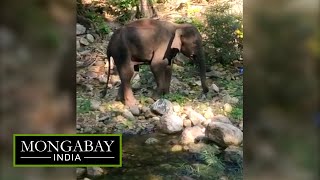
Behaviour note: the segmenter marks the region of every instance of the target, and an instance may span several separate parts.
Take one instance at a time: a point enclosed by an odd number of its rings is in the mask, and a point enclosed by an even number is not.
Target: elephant
[[[154,76],[157,86],[157,87],[152,97],[155,99],[162,95],[169,93],[172,71],[172,59],[180,52],[187,57],[191,58],[194,63],[198,65],[203,93],[207,93],[209,90],[206,81],[206,71],[205,62],[202,45],[202,38],[197,28],[190,24],[178,24],[163,20],[149,19],[139,19],[123,26],[115,31],[111,37],[107,50],[107,57],[109,65],[109,72],[107,78],[107,86],[102,92],[102,96],[105,96],[107,89],[110,76],[110,58],[112,57],[120,78],[121,82],[117,98],[123,102],[126,106],[134,108],[138,105],[133,93],[131,86],[131,81],[136,71],[139,71],[139,65],[148,64]]]

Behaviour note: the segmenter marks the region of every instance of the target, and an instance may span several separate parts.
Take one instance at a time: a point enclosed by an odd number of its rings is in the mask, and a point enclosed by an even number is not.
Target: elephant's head
[[[188,24],[185,24],[181,25],[177,25],[177,28],[175,32],[175,35],[172,42],[171,48],[174,49],[178,49],[181,53],[187,57],[192,58],[197,65],[199,66],[200,76],[203,92],[206,93],[208,92],[208,87],[206,83],[206,77],[205,72],[206,72],[204,55],[202,47],[202,39],[200,34],[196,27],[193,26]]]

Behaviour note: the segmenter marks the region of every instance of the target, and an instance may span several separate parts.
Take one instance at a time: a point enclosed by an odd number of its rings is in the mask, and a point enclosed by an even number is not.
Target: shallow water
[[[156,133],[155,134],[141,135],[123,136],[123,168],[107,168],[108,174],[101,179],[120,180],[133,180],[137,179],[142,180],[162,180],[179,179],[177,174],[179,166],[184,163],[190,164],[199,161],[195,154],[190,153],[181,151],[177,152],[172,152],[171,149],[174,145],[179,139],[179,135],[167,135]],[[146,144],[145,142],[149,137],[157,138],[159,142],[152,144]]]

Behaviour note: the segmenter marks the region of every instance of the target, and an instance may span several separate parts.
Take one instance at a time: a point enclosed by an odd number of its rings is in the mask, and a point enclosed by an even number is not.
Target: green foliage
[[[180,94],[176,93],[168,93],[170,94],[166,94],[162,97],[164,98],[170,100],[168,101],[176,102],[181,105],[185,104],[187,102],[188,98]]]
[[[84,114],[89,112],[91,108],[91,105],[90,100],[82,98],[83,97],[80,97],[76,99],[77,103],[77,113],[80,114]]]
[[[218,3],[208,9],[206,14],[207,20],[207,25],[204,32],[206,34],[205,43],[205,51],[210,61],[208,62],[211,63],[217,61],[223,64],[228,64],[235,60],[237,60],[241,57],[242,53],[243,26],[242,17],[233,14],[229,14],[228,11],[230,9],[230,5],[223,3]]]
[[[118,21],[122,22],[126,22],[129,21],[134,12],[131,10],[139,4],[139,0],[110,0],[110,4],[116,7],[117,8],[116,10],[118,13],[119,14]]]
[[[96,29],[99,33],[103,34],[107,34],[111,32],[111,30],[107,24],[105,22],[102,16],[99,15],[94,12],[90,11],[87,11],[85,16],[92,21],[92,22],[97,29]]]
[[[238,120],[244,119],[243,118],[243,109],[238,107],[234,107],[231,112],[230,115],[233,119]]]
[[[184,164],[180,166],[180,172],[182,175],[186,175],[197,179],[219,179],[224,173],[224,168],[225,168],[223,163],[216,154],[217,154],[217,148],[212,146],[209,146],[200,152],[200,159],[205,163],[201,164],[191,164],[193,165]]]

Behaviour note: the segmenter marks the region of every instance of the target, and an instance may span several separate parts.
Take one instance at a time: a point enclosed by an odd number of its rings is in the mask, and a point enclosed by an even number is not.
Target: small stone
[[[194,126],[198,125],[207,120],[206,119],[205,117],[204,117],[199,113],[195,111],[190,107],[186,107],[185,110],[186,110],[185,114],[186,112],[187,116],[191,121]]]
[[[160,121],[160,117],[154,116],[156,117],[152,117],[152,120],[155,121]]]
[[[171,148],[171,152],[178,152],[183,150],[181,149],[183,149],[181,145],[175,145]]]
[[[152,137],[148,138],[145,142],[145,143],[150,145],[151,144],[155,144],[159,142],[159,140],[155,138],[150,138]]]
[[[148,111],[150,111],[150,108],[145,106],[144,105],[141,109],[142,112],[145,113]]]
[[[92,180],[86,177],[82,180]]]
[[[86,46],[90,44],[88,40],[86,38],[82,37],[80,39],[80,43]]]
[[[213,118],[214,115],[211,108],[209,108],[205,111],[204,116],[206,119],[210,119]]]
[[[79,129],[77,130],[81,129],[81,126],[77,124],[76,127],[76,129]]]
[[[77,50],[80,49],[81,45],[80,46],[80,41],[77,40],[76,43],[76,48]]]
[[[239,124],[239,128],[242,132],[243,130],[243,122],[242,120]]]
[[[90,105],[93,110],[99,110],[101,103],[101,102],[94,99],[93,98],[90,102]]]
[[[129,107],[130,112],[135,116],[136,116],[140,115],[140,111],[138,106],[131,106],[133,107]]]
[[[173,103],[173,111],[177,113],[181,110],[181,106],[177,103]]]
[[[191,127],[192,125],[192,124],[191,120],[187,119],[184,119],[183,122],[184,127]]]
[[[86,169],[84,168],[76,168],[76,174],[77,178],[81,178],[85,175],[86,171]]]
[[[88,177],[93,178],[97,178],[103,176],[105,173],[103,169],[99,167],[88,167],[87,169],[87,173]]]
[[[181,135],[181,144],[191,144],[195,143],[195,141],[204,137],[205,137],[205,132],[203,127],[203,129],[198,126],[193,126],[195,127],[188,127],[184,129]]]
[[[135,118],[133,114],[131,114],[133,113],[128,110],[126,108],[123,113],[123,116],[128,119],[130,120],[134,120]]]
[[[213,83],[211,86],[211,87],[215,92],[219,92],[219,87],[215,84]]]
[[[234,146],[229,146],[229,147],[225,149],[223,155],[224,153],[224,160],[228,162],[233,162],[242,161],[243,159],[243,151],[240,147]]]
[[[150,97],[146,99],[145,102],[149,104],[153,104],[155,101],[151,98]]]
[[[92,43],[94,42],[94,38],[93,35],[89,34],[87,34],[86,37],[87,40]]]
[[[156,115],[152,113],[150,109],[148,109],[145,113],[145,117],[147,118],[151,118],[155,116]]]
[[[77,23],[76,26],[76,35],[80,35],[85,33],[86,32],[86,28],[82,25]]]
[[[224,111],[228,113],[230,113],[232,111],[232,107],[229,103],[225,103],[227,104],[224,104]]]
[[[168,100],[164,99],[160,99],[155,102],[155,103],[151,105],[151,110],[156,113],[160,115],[163,115],[168,114],[173,112],[173,104]]]

